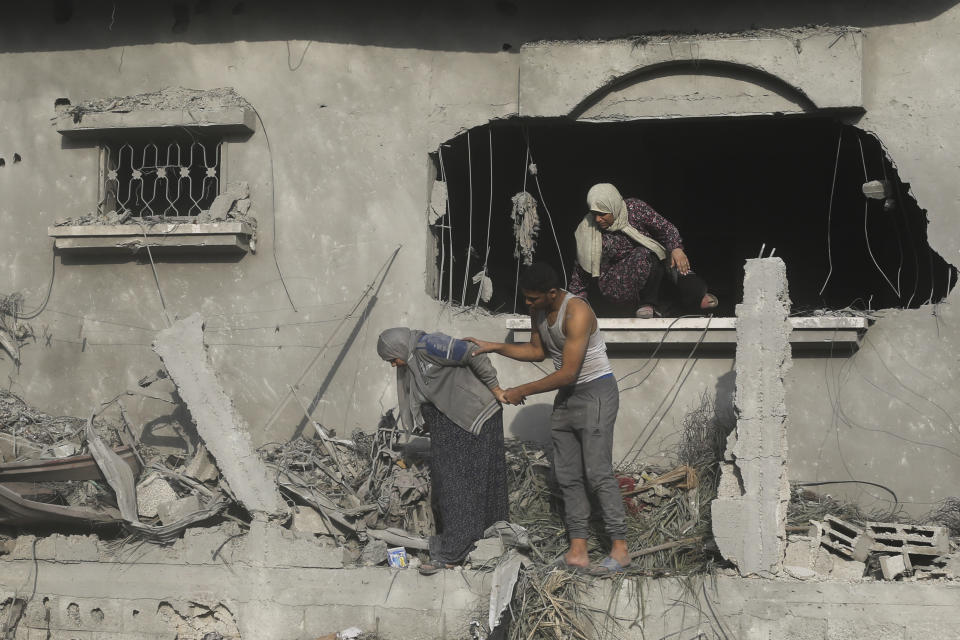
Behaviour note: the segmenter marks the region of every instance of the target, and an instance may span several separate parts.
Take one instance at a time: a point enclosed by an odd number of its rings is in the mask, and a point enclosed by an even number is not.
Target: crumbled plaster
[[[249,106],[248,102],[231,87],[226,87],[207,90],[200,90],[177,87],[168,87],[159,91],[129,96],[112,97],[88,100],[74,105],[58,105],[57,109],[72,115],[76,122],[80,121],[84,113],[94,113],[142,111],[184,110],[199,111],[210,109],[221,109],[229,107],[242,107]]]

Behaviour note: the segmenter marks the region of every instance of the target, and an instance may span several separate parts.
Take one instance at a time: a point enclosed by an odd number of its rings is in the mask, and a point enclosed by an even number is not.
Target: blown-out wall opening
[[[515,289],[518,261],[511,198],[524,190],[535,199],[540,226],[532,255],[555,266],[569,278],[575,263],[574,230],[586,211],[585,195],[592,184],[612,181],[624,196],[643,199],[678,227],[693,266],[720,299],[719,315],[731,315],[741,298],[743,260],[774,252],[786,262],[794,310],[800,312],[822,309],[913,307],[943,299],[956,281],[956,270],[928,245],[926,212],[911,196],[877,137],[828,117],[772,117],[659,120],[609,123],[503,121],[472,129],[445,143],[434,156],[438,179],[446,182],[446,201],[430,205],[440,216],[431,227],[437,254],[431,288],[438,299],[465,306],[479,305],[497,312],[525,311]],[[630,312],[593,301],[603,315],[626,315]],[[486,273],[489,290],[481,292],[473,276]]]

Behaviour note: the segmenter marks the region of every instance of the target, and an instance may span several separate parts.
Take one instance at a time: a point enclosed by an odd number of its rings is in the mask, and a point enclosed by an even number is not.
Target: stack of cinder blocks
[[[822,545],[847,558],[863,562],[871,555],[876,555],[884,578],[890,580],[913,573],[915,562],[927,568],[937,564],[937,559],[950,553],[949,533],[945,527],[892,523],[869,522],[862,528],[832,516],[826,516],[822,522],[812,521],[810,535]]]

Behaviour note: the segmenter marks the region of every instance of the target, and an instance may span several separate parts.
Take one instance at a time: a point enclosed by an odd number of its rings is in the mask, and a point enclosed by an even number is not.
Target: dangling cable
[[[836,150],[835,163],[828,209],[827,242],[829,270],[822,287],[818,295],[822,296],[833,272],[831,233],[832,223],[832,209],[834,198],[840,151],[843,133],[843,129],[841,128]]]
[[[869,199],[865,197],[864,208],[864,229],[866,245],[869,254],[875,266],[897,297],[899,302],[901,297],[899,292],[887,276],[878,263],[872,251],[869,239],[868,228]],[[862,140],[859,135],[857,138],[860,150],[864,174],[864,182],[868,181],[869,179],[865,162],[865,157],[862,144]]]

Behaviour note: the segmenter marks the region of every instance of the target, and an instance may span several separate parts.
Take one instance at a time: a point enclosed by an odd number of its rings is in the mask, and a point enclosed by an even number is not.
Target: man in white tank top
[[[550,355],[556,370],[543,378],[503,391],[504,400],[510,404],[522,404],[527,396],[557,390],[551,421],[551,435],[554,451],[554,471],[562,492],[570,548],[557,564],[572,569],[586,569],[595,576],[620,572],[631,562],[625,539],[626,530],[623,500],[612,467],[613,430],[619,403],[618,391],[595,314],[587,302],[560,288],[558,275],[548,264],[538,262],[530,266],[520,278],[520,287],[531,314],[531,339],[525,344],[492,343],[468,337],[478,348],[474,353],[496,353],[520,361],[541,361]],[[612,541],[610,555],[594,566],[590,564],[587,551],[588,523],[590,512],[588,489],[597,495],[607,533]]]

